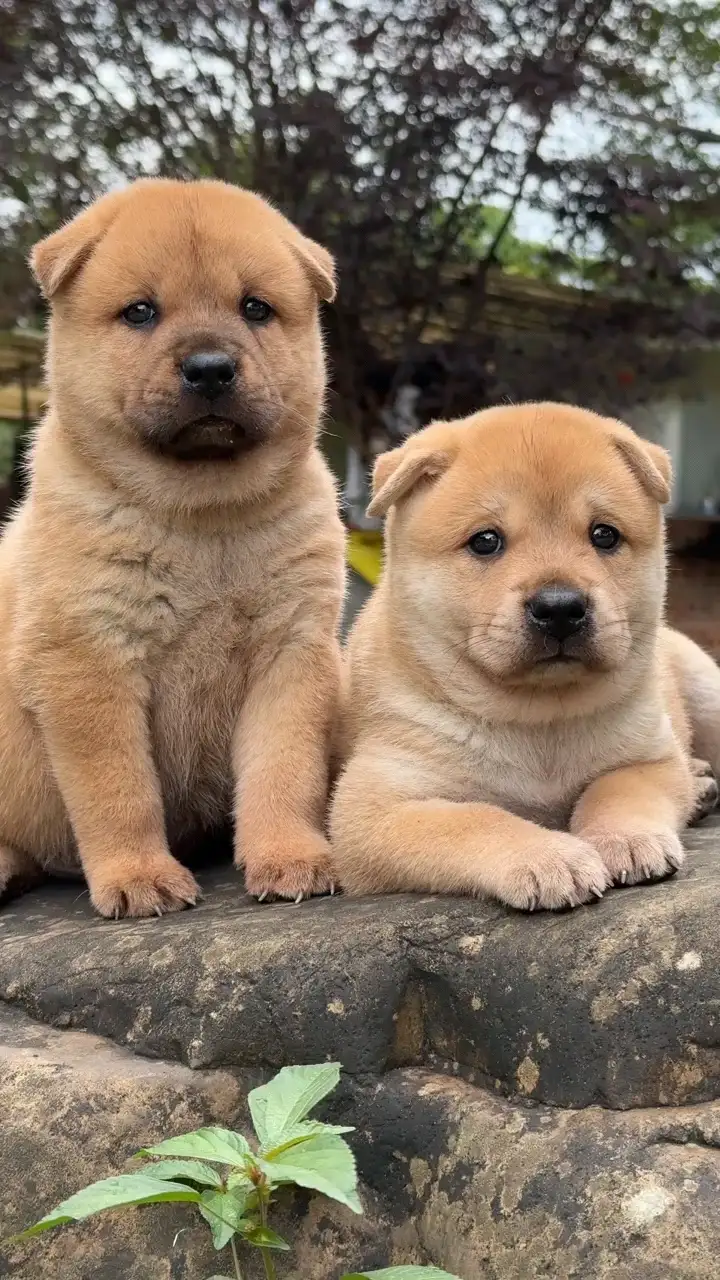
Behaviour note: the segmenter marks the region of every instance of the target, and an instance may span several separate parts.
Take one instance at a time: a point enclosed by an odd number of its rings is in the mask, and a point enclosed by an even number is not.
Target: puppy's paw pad
[[[685,860],[685,853],[678,835],[672,830],[655,832],[602,832],[584,833],[584,837],[590,840],[602,859],[614,884],[631,885],[649,881],[663,879],[675,873]]]
[[[517,861],[515,865],[508,868],[501,894],[502,899],[517,909],[531,911],[538,909],[557,910],[578,905],[602,897],[610,882],[602,860],[591,846],[582,841],[566,835],[560,835],[548,842],[547,847]]]
[[[280,844],[274,849],[261,852],[256,850],[247,855],[245,867],[246,892],[261,901],[284,899],[298,903],[306,898],[334,893],[338,884],[332,868],[329,845],[323,837],[311,831],[301,837],[290,838],[284,847]]]
[[[180,911],[197,904],[202,896],[200,888],[191,873],[169,855],[164,859],[154,859],[145,865],[138,863],[122,875],[116,873],[111,876],[93,877],[90,883],[91,901],[100,914],[110,919],[152,917]]]

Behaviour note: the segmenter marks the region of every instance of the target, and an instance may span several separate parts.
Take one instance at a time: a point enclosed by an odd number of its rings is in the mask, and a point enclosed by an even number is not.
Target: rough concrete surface
[[[546,1276],[561,1280],[706,1280],[720,1271],[720,1037],[719,828],[715,819],[688,836],[689,860],[683,874],[663,884],[609,893],[599,905],[560,915],[520,916],[491,903],[406,896],[362,901],[329,899],[296,906],[251,904],[232,870],[222,865],[203,875],[207,900],[195,911],[157,921],[110,923],[94,918],[77,885],[46,887],[0,912],[0,1148],[3,1173],[0,1236],[17,1230],[89,1181],[124,1168],[139,1145],[210,1121],[244,1127],[246,1090],[284,1064],[340,1059],[346,1074],[328,1113],[352,1123],[367,1214],[360,1220],[318,1198],[298,1197],[281,1208],[282,1227],[296,1247],[281,1275],[291,1280],[333,1280],[351,1266],[377,1267],[393,1261],[434,1261],[466,1280],[512,1280]],[[0,1249],[0,1276],[73,1280],[205,1280],[221,1267],[192,1211],[169,1206],[63,1230],[31,1244]]]

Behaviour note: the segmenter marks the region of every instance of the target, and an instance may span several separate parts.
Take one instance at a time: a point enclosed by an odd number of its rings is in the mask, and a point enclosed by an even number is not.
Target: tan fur
[[[333,261],[258,197],[223,184],[144,181],[104,198],[34,249],[33,266],[53,306],[48,370],[52,405],[35,438],[29,495],[0,544],[0,894],[35,879],[42,869],[61,871],[81,865],[95,906],[103,915],[145,915],[179,909],[199,896],[193,876],[171,855],[169,842],[236,817],[236,855],[251,893],[289,897],[326,891],[330,884],[328,849],[322,830],[327,784],[328,738],[338,696],[339,656],[336,635],[343,588],[343,536],[330,475],[315,445],[326,380],[316,304],[333,293]],[[231,410],[257,434],[257,442],[232,460],[179,461],[153,447],[158,422],[168,431],[185,412],[178,370],[183,355],[208,348],[230,352],[238,363],[239,389]],[[118,317],[122,307],[151,295],[160,306],[160,320],[151,332],[132,330]],[[240,315],[240,299],[258,294],[278,312],[267,326],[253,330]]]
[[[693,815],[706,780],[694,776],[704,765],[690,760],[690,749],[720,767],[720,671],[691,641],[662,628],[665,586],[665,557],[660,503],[668,499],[671,466],[665,452],[644,442],[624,425],[572,407],[542,404],[492,409],[460,422],[434,424],[377,462],[374,510],[389,510],[386,571],[350,636],[341,743],[346,762],[332,805],[331,838],[341,880],[349,893],[413,890],[491,895],[517,908],[573,906],[601,894],[611,882],[633,883],[669,873],[684,860],[679,834]],[[568,584],[588,593],[595,623],[575,662],[547,662],[525,606],[535,590],[552,583]],[[467,539],[483,529],[497,529],[505,536],[505,550],[495,557],[473,557]],[[594,522],[612,523],[626,539],[615,554],[601,554],[589,541]]]

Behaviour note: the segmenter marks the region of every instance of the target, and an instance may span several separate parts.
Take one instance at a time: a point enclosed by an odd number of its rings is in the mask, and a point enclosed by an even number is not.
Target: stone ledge
[[[105,922],[95,917],[76,886],[47,886],[0,911],[0,998],[50,1026],[88,1030],[146,1056],[175,1060],[195,1068],[271,1071],[287,1063],[338,1058],[351,1075],[379,1074],[395,1066],[458,1067],[466,1078],[504,1093],[564,1107],[600,1105],[615,1108],[697,1103],[720,1095],[720,1031],[717,978],[720,967],[720,819],[688,834],[689,859],[682,875],[663,884],[610,892],[598,905],[559,915],[518,916],[496,905],[456,899],[405,896],[359,900],[328,899],[293,905],[258,906],[242,896],[237,875],[222,866],[202,876],[208,898],[193,912],[149,922]]]
[[[705,1280],[716,1273],[720,1241],[720,1103],[615,1112],[593,1106],[577,1112],[506,1100],[457,1079],[418,1069],[392,1069],[380,1079],[352,1079],[337,1108],[358,1128],[351,1140],[357,1154],[366,1216],[360,1219],[320,1198],[299,1197],[281,1209],[278,1227],[294,1245],[282,1274],[289,1280],[334,1280],[353,1265],[377,1267],[400,1261],[434,1262],[469,1280],[524,1280],[549,1275],[555,1280]],[[0,1212],[0,1237],[15,1230],[86,1182],[123,1168],[139,1144],[210,1121],[244,1127],[247,1077],[240,1084],[229,1072],[192,1071],[172,1063],[144,1060],[86,1033],[54,1031],[31,1023],[22,1013],[0,1013],[0,1096],[4,1194]],[[103,1217],[0,1252],[0,1277],[28,1280],[54,1276],[74,1280],[201,1280],[218,1266],[203,1224],[178,1206]],[[260,1280],[257,1257],[245,1269],[248,1280]]]

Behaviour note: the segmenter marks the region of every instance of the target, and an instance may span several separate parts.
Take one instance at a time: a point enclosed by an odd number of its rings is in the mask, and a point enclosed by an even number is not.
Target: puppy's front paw
[[[201,890],[191,873],[169,854],[149,855],[145,858],[123,859],[121,855],[109,868],[97,870],[88,878],[91,900],[97,911],[105,917],[117,919],[124,917],[149,917],[183,910],[196,904],[202,896]]]
[[[648,881],[663,879],[675,873],[685,860],[685,852],[678,836],[671,828],[653,832],[617,832],[589,831],[583,832],[583,838],[590,841],[600,855],[614,884],[630,885]]]
[[[558,909],[576,906],[602,896],[610,881],[602,860],[593,847],[584,841],[563,833],[548,833],[547,838],[540,847],[515,857],[504,868],[498,896],[509,905],[519,910]]]
[[[245,858],[245,882],[247,892],[261,901],[274,898],[289,899],[299,903],[303,898],[335,892],[329,844],[321,834],[309,828],[277,833],[277,838],[270,847],[253,847],[248,849]]]

